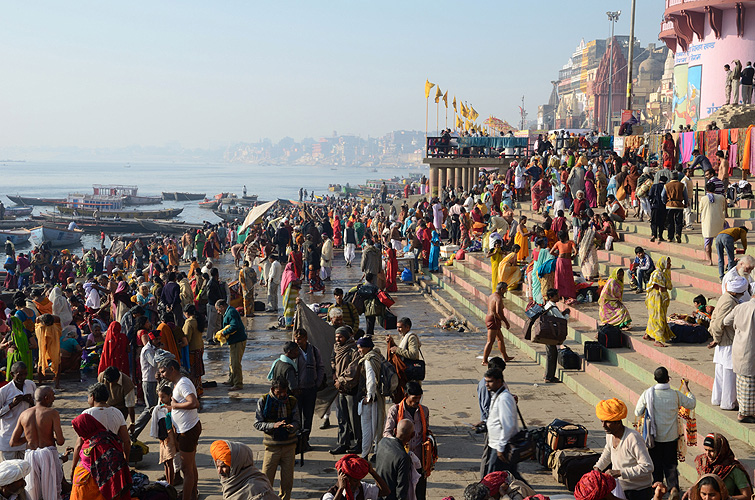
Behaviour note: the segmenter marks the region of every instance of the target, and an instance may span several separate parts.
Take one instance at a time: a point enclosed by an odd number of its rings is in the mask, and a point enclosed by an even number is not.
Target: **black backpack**
[[[613,325],[609,325],[605,324],[600,326],[598,329],[598,341],[603,347],[610,348],[619,348],[624,346],[624,336],[620,329]]]

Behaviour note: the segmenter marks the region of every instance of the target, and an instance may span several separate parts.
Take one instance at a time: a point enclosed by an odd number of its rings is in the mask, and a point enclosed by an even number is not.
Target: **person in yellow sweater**
[[[735,265],[735,242],[740,239],[744,252],[747,248],[747,237],[748,229],[743,226],[725,229],[718,234],[715,240],[718,256],[719,276],[721,281],[725,273]],[[728,255],[728,266],[724,266],[725,259],[724,252]]]

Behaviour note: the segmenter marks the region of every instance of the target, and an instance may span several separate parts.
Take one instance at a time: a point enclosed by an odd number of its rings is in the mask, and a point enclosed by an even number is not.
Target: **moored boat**
[[[118,217],[124,219],[169,219],[177,216],[184,210],[181,208],[173,208],[175,209],[151,210],[102,210],[98,211],[98,216],[103,218],[106,217]],[[58,206],[57,209],[61,214],[77,214],[80,216],[94,216],[95,210],[84,208],[74,208],[67,206]]]
[[[183,233],[188,230],[192,229],[193,230],[200,229],[203,225],[195,224],[188,224],[183,221],[168,221],[144,219],[138,221],[142,228],[150,232],[167,233]]]
[[[33,208],[32,206],[17,206],[13,207],[5,207],[5,216],[12,216],[19,217],[31,215]]]
[[[16,195],[17,196],[10,195],[6,195],[11,201],[17,205],[24,206],[52,206],[61,204],[66,202],[66,198],[43,198],[27,197]]]
[[[231,213],[219,210],[213,210],[214,214],[225,221],[233,221],[237,219],[243,221],[247,214],[247,212],[245,211],[241,213]]]
[[[212,200],[208,200],[200,201],[198,204],[200,208],[211,209],[215,209],[219,206],[220,200],[214,199]]]
[[[83,231],[76,229],[71,231],[59,228],[52,225],[42,225],[31,229],[31,238],[34,243],[38,245],[47,242],[53,247],[69,247],[79,245]]]
[[[0,232],[0,242],[5,242],[8,238],[15,245],[21,245],[28,242],[29,238],[30,240],[31,232],[27,229],[2,229]]]
[[[206,193],[197,193],[175,192],[162,192],[162,200],[187,201],[191,201],[200,200],[205,199]]]

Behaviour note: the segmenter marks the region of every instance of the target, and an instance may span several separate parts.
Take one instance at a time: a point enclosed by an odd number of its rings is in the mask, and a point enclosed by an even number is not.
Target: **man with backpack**
[[[361,456],[366,460],[373,447],[376,451],[379,442],[382,437],[382,432],[385,421],[385,396],[381,390],[385,384],[384,377],[381,377],[385,360],[379,349],[375,348],[371,337],[362,337],[355,343],[360,354],[359,365],[360,370],[358,398],[361,406],[361,421],[362,443]],[[396,374],[395,381],[397,387],[398,378]]]

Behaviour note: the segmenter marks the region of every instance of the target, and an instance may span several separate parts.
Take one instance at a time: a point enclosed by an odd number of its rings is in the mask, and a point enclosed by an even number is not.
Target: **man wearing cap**
[[[745,423],[755,423],[755,354],[752,347],[755,342],[755,300],[750,300],[735,306],[722,322],[725,327],[733,327],[734,335],[732,346],[732,367],[736,377],[736,385],[737,401],[739,406],[738,421]]]
[[[615,398],[601,401],[596,406],[596,414],[607,434],[606,444],[603,451],[593,469],[600,471],[604,470],[610,465],[614,468],[606,472],[618,480],[627,500],[650,500],[653,496],[652,484],[654,467],[646,445],[641,435],[635,430],[625,427],[622,421],[627,415],[627,406],[620,400]]]
[[[725,282],[726,291],[718,300],[710,320],[709,331],[713,338],[707,348],[714,348],[713,362],[715,366],[715,374],[711,397],[711,404],[718,406],[725,410],[733,410],[737,409],[736,386],[736,376],[733,371],[732,358],[732,346],[735,334],[733,327],[724,325],[724,320],[728,315],[739,303],[743,302],[743,298],[748,289],[748,280],[740,275]]]
[[[387,497],[391,494],[391,490],[386,482],[375,470],[370,462],[354,454],[349,454],[344,456],[336,462],[335,468],[338,473],[337,483],[322,496],[322,500],[330,500],[348,498],[362,498],[366,499]],[[368,474],[372,476],[376,484],[362,481]]]
[[[0,465],[0,498],[9,500],[14,499],[22,500],[26,498],[24,491],[26,484],[24,478],[31,472],[31,467],[29,463],[24,460],[16,459],[3,461]]]

